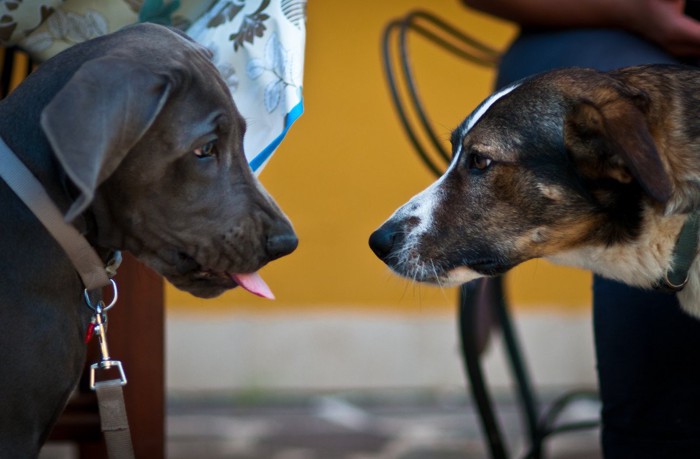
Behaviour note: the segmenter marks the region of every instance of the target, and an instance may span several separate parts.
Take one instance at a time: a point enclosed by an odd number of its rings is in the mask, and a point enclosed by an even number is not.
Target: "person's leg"
[[[600,393],[603,404],[603,427],[602,443],[607,458],[645,459],[668,458],[679,459],[700,457],[700,359],[695,351],[700,345],[700,320],[692,318],[682,312],[674,295],[664,293],[645,291],[597,277],[594,281],[594,320]]]
[[[596,277],[594,281],[594,325],[599,384],[602,403],[602,446],[607,459],[680,459],[700,457],[700,358],[694,353],[700,344],[700,320],[694,319],[681,312],[675,296],[632,288],[616,282]],[[653,45],[635,36],[618,31],[598,30],[524,33],[503,56],[497,83],[499,87],[526,76],[560,67],[575,66],[604,70],[645,63],[676,63],[674,59]]]

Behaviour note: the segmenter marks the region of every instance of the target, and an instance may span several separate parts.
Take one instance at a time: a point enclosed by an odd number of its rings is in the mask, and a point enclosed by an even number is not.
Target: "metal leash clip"
[[[117,369],[119,373],[119,379],[100,381],[106,383],[117,383],[122,386],[126,385],[127,381],[121,361],[112,359],[109,353],[107,339],[107,319],[106,312],[115,305],[118,296],[116,283],[110,279],[112,284],[114,293],[113,298],[109,305],[105,306],[104,301],[99,301],[95,307],[91,304],[87,290],[84,293],[85,300],[89,308],[95,312],[93,319],[94,323],[93,333],[97,336],[100,348],[101,356],[100,361],[95,363],[90,366],[90,388],[95,391],[96,379],[96,374],[98,370],[109,370],[113,368]]]

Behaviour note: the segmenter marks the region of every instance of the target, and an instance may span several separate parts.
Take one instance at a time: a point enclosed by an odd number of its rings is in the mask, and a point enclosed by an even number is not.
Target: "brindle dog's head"
[[[237,285],[231,275],[254,272],[267,263],[294,250],[297,240],[290,223],[253,175],[244,157],[243,140],[246,124],[233,102],[227,86],[212,63],[208,51],[183,35],[165,27],[142,24],[72,48],[41,66],[39,71],[60,73],[71,64],[75,68],[42,113],[41,124],[56,157],[76,190],[77,197],[66,218],[72,219],[84,212],[91,216],[97,228],[88,235],[98,247],[128,250],[163,275],[177,287],[203,297],[211,297]]]
[[[400,208],[369,239],[375,253],[398,274],[419,281],[451,285],[483,276],[499,275],[520,263],[536,257],[547,257],[589,246],[616,244],[636,237],[641,228],[643,206],[664,204],[670,197],[672,187],[650,133],[646,117],[649,102],[645,94],[608,75],[590,70],[577,69],[558,71],[517,83],[488,98],[452,134],[453,159],[448,169],[440,179]]]

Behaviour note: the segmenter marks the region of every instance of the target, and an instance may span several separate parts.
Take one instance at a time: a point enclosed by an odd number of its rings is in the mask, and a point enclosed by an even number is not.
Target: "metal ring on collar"
[[[99,307],[101,311],[99,312],[105,312],[111,308],[115,305],[118,298],[118,291],[116,283],[113,279],[109,279],[112,285],[113,289],[113,295],[112,300],[109,305],[105,306],[99,306],[99,303],[96,307],[91,303],[87,289],[84,290],[84,298],[87,306],[94,311],[98,313],[97,308]],[[100,303],[104,304],[101,300]]]
[[[671,290],[676,292],[680,291],[684,288],[690,278],[687,274],[685,278],[680,284],[674,284],[669,278],[669,273],[665,273],[664,278],[665,286]]]

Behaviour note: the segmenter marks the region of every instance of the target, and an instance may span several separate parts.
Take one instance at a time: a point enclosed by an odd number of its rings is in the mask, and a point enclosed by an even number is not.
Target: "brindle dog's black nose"
[[[390,255],[397,244],[400,240],[400,232],[398,226],[391,223],[392,222],[387,222],[370,235],[369,242],[370,247],[373,251],[381,260],[386,261],[386,258]]]
[[[288,225],[280,225],[272,230],[266,242],[266,250],[270,260],[280,258],[293,252],[298,247],[298,239],[292,228]]]

